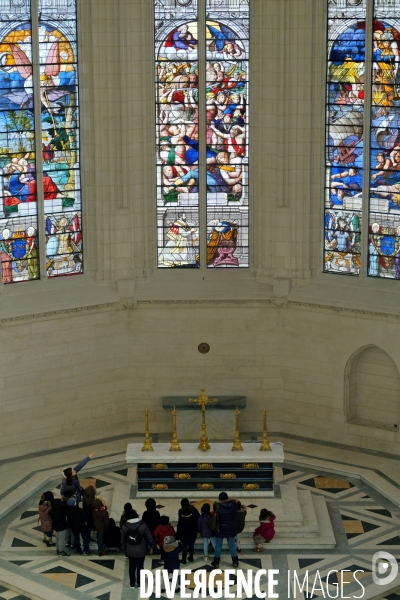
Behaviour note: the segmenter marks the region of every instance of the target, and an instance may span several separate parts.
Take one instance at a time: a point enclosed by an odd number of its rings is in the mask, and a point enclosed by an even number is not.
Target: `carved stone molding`
[[[0,318],[0,326],[12,323],[25,322],[32,320],[44,320],[58,317],[64,315],[79,314],[95,312],[102,312],[112,310],[118,310],[120,307],[120,303],[117,302],[113,303],[107,303],[96,305],[87,306],[64,309],[28,315],[21,315],[13,317]]]

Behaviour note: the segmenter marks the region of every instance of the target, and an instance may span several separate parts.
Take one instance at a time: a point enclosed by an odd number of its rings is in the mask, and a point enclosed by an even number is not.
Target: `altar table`
[[[153,444],[154,452],[142,452],[142,444],[135,443],[127,445],[126,462],[137,466],[137,497],[180,497],[184,496],[197,497],[208,497],[211,491],[218,494],[222,491],[231,492],[237,497],[251,497],[255,495],[274,496],[274,479],[273,472],[275,463],[282,463],[284,459],[283,445],[279,443],[270,443],[271,451],[260,451],[260,442],[242,443],[243,451],[232,451],[232,443],[210,443],[211,449],[206,452],[197,449],[197,442],[180,444],[181,452],[169,452],[170,444],[162,443]]]

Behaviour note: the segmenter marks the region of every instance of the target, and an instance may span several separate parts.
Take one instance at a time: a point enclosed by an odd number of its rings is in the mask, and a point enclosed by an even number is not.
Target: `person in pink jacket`
[[[54,498],[52,491],[47,491],[41,495],[38,508],[40,524],[41,524],[41,529],[44,535],[43,542],[46,543],[48,547],[56,545],[52,540],[53,532],[53,527],[52,520],[50,514],[51,508],[51,502]]]
[[[261,509],[259,518],[260,524],[255,530],[253,534],[253,539],[256,546],[252,551],[259,552],[263,552],[263,543],[269,543],[273,538],[275,534],[274,521],[276,517],[272,512],[265,509]]]

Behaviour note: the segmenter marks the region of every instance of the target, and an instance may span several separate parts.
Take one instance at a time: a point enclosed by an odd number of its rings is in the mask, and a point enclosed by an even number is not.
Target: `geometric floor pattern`
[[[278,592],[281,598],[287,598],[287,572],[295,570],[299,577],[309,571],[308,597],[303,589],[304,597],[313,598],[325,597],[323,591],[316,586],[312,589],[317,570],[326,589],[326,576],[330,570],[349,570],[344,588],[347,596],[360,595],[360,586],[352,578],[351,573],[358,569],[363,569],[362,582],[366,590],[372,582],[371,571],[371,557],[379,549],[388,551],[400,561],[400,510],[376,492],[358,481],[342,480],[330,474],[298,469],[285,462],[283,467],[275,468],[276,482],[295,484],[299,490],[307,490],[326,499],[330,518],[336,538],[336,546],[334,550],[303,551],[273,550],[256,555],[252,552],[244,552],[240,557],[240,567],[246,569],[280,569]],[[91,544],[92,556],[79,556],[73,553],[67,558],[57,556],[54,548],[47,548],[43,543],[37,515],[38,498],[32,497],[0,522],[0,558],[16,565],[25,571],[40,575],[42,582],[55,582],[67,596],[69,590],[74,590],[74,598],[96,598],[100,600],[121,600],[138,598],[138,591],[129,589],[127,562],[122,553],[110,552],[105,556],[98,557],[96,544]],[[91,479],[81,480],[82,486],[93,481],[105,500],[111,497],[114,485],[118,483],[130,484],[130,472],[122,466],[112,471],[90,473]],[[179,504],[179,499],[168,500],[169,506],[159,503],[160,513],[167,512],[173,523]],[[184,566],[193,572],[200,568],[210,570],[203,556],[195,556],[195,562]],[[26,598],[0,586],[0,600],[26,600]],[[145,568],[153,570],[162,569],[155,555],[148,555],[145,562]],[[233,567],[225,545],[220,564],[222,570]],[[340,578],[330,577],[329,592],[334,597],[337,584],[341,583]],[[131,502],[138,512],[144,511],[144,500],[131,497]],[[400,591],[394,590],[385,597],[389,600],[400,600]],[[261,579],[261,589],[267,590],[267,578]],[[255,509],[261,508],[253,504],[248,506]],[[52,492],[59,494],[56,486]]]

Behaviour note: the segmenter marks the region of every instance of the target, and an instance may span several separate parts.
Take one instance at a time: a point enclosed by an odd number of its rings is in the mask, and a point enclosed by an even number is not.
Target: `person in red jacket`
[[[259,518],[260,524],[258,528],[256,528],[253,534],[253,540],[257,547],[252,550],[255,552],[263,552],[263,543],[269,543],[273,538],[275,534],[274,521],[276,517],[272,512],[265,509],[261,509]]]
[[[168,516],[160,516],[160,524],[153,532],[153,536],[161,550],[163,548],[164,544],[165,537],[170,536],[175,537],[176,533],[172,525],[170,524]]]

